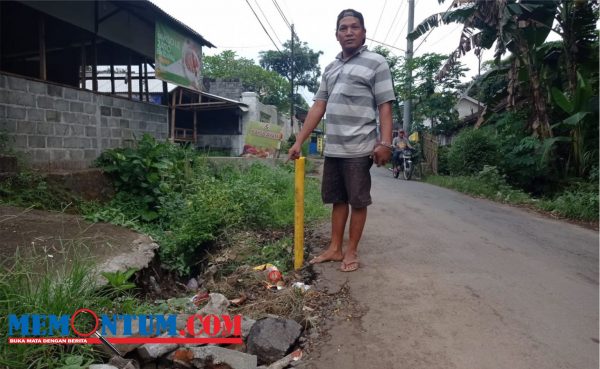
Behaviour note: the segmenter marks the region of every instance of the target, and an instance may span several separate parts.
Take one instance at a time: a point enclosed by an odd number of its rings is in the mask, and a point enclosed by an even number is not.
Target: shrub
[[[540,202],[540,208],[560,216],[572,219],[577,219],[589,221],[597,221],[599,217],[599,194],[597,184],[581,183],[575,185],[561,193],[553,199]]]
[[[490,131],[483,129],[467,129],[460,132],[449,150],[448,157],[448,164],[451,175],[465,175],[474,174],[482,170],[485,165],[497,165],[499,156],[498,151],[498,146],[493,135]]]

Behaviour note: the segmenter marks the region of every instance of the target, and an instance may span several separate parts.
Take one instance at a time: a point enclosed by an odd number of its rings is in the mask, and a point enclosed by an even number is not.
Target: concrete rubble
[[[159,344],[151,343],[136,345],[116,345],[123,356],[114,355],[107,364],[91,364],[88,369],[215,369],[281,369],[288,368],[303,356],[300,350],[291,352],[297,343],[302,332],[302,327],[295,321],[274,316],[270,316],[256,321],[246,317],[242,317],[241,328],[241,336],[243,343],[229,346],[203,343],[163,343]],[[230,303],[224,295],[216,293],[210,293],[210,298],[197,314],[202,316],[213,315],[219,316],[230,315],[228,308]],[[177,330],[184,329],[185,323],[190,314],[177,314]],[[105,337],[140,337],[139,327],[134,326],[132,335],[117,334]],[[194,338],[201,338],[209,337],[203,333]],[[123,331],[122,325],[118,325],[118,334]],[[170,337],[165,333],[159,337]]]

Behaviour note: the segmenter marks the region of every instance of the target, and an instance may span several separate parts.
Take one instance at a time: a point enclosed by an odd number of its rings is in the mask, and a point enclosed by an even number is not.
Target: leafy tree
[[[445,73],[458,58],[473,49],[478,53],[481,48],[490,49],[495,43],[496,47],[495,57],[497,61],[508,51],[512,52],[516,57],[509,75],[509,98],[519,79],[519,67],[523,66],[526,73],[531,95],[534,117],[530,129],[543,138],[552,136],[547,108],[548,98],[548,92],[541,80],[540,67],[542,62],[536,50],[546,40],[557,12],[559,0],[508,0],[504,1],[466,0],[458,9],[441,14],[432,15],[415,28],[409,37],[415,39],[423,35],[432,27],[436,27],[441,23],[459,22],[464,24],[458,48],[453,53],[444,67],[441,74]]]
[[[434,53],[429,53],[413,58],[410,63],[404,63],[401,67],[392,69],[393,77],[396,83],[395,87],[397,98],[405,101],[409,99],[413,100],[413,120],[417,122],[430,121],[433,133],[449,134],[457,129],[458,115],[454,108],[459,95],[458,88],[460,84],[460,79],[468,69],[458,62],[453,64],[444,75],[438,77],[438,71],[447,57],[443,55]],[[412,87],[410,92],[407,88],[410,69],[412,72]]]
[[[288,92],[290,89],[288,81],[275,72],[266,70],[257,64],[251,59],[243,58],[237,56],[236,52],[230,50],[226,50],[215,56],[203,56],[203,70],[204,76],[211,78],[240,79],[245,90],[257,93],[261,102],[265,104],[275,105],[281,111],[289,110]]]
[[[295,103],[301,105],[302,97],[296,93],[298,87],[306,87],[311,93],[316,93],[319,86],[319,78],[321,74],[319,63],[319,56],[324,53],[321,51],[316,52],[309,48],[307,42],[301,42],[296,34],[294,34],[293,50],[291,40],[286,41],[283,45],[284,48],[282,52],[274,50],[262,51],[259,54],[259,63],[266,70],[275,72],[284,77],[290,82],[293,74]],[[293,51],[293,60],[291,57]]]

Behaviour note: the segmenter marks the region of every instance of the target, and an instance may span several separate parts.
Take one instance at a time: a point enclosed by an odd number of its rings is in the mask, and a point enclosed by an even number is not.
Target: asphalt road
[[[360,248],[361,269],[353,273],[338,272],[339,263],[322,264],[316,267],[321,277],[320,284],[335,288],[347,282],[353,298],[366,313],[360,318],[339,319],[328,327],[330,335],[304,361],[300,367],[326,369],[336,368],[479,369],[598,369],[599,288],[598,283],[598,232],[520,209],[466,196],[453,191],[418,182],[393,179],[385,168],[373,168],[373,200]],[[328,226],[321,230],[326,237]]]

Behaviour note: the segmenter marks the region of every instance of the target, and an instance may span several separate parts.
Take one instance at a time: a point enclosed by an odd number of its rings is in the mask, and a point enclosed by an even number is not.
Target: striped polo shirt
[[[313,100],[323,100],[327,102],[326,109],[327,122],[326,127],[326,143],[324,151],[324,156],[347,158],[367,156],[371,154],[377,139],[376,122],[377,106],[381,104],[395,99],[390,69],[384,57],[368,50],[363,45],[355,55],[346,60],[342,60],[342,53],[338,54],[335,60],[326,67],[318,91]]]

